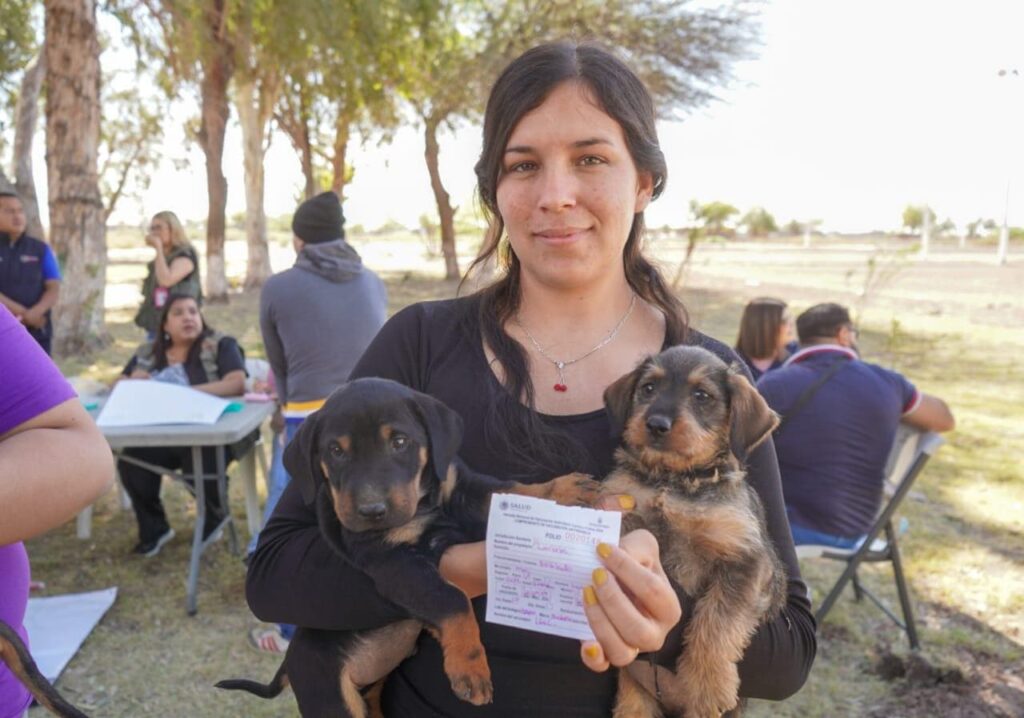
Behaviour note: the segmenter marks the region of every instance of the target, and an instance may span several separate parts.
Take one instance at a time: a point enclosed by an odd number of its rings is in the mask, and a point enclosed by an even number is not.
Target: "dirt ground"
[[[833,300],[851,305],[859,317],[864,357],[906,373],[921,389],[946,398],[957,416],[959,426],[924,472],[903,511],[911,526],[901,543],[925,647],[916,655],[908,651],[904,636],[873,607],[844,595],[820,630],[818,658],[807,684],[798,695],[780,704],[752,701],[747,716],[1024,716],[1024,472],[1016,458],[1024,451],[1024,370],[1016,359],[1024,346],[1024,246],[1011,248],[1017,259],[1004,268],[993,264],[994,249],[982,247],[962,251],[939,243],[925,261],[897,240],[817,238],[809,251],[796,241],[714,243],[699,247],[680,289],[696,327],[731,343],[744,301],[761,294],[783,297],[798,311],[815,302]],[[278,662],[247,647],[246,631],[257,624],[244,601],[244,564],[221,543],[203,557],[198,614],[189,618],[184,612],[184,588],[193,511],[187,494],[176,485],[165,488],[171,522],[180,535],[154,560],[131,557],[135,523],[112,491],[96,504],[91,540],[79,541],[71,524],[28,543],[35,577],[47,583],[45,595],[118,586],[119,598],[62,675],[58,685],[65,695],[95,716],[296,716],[290,695],[270,701],[219,692],[211,684],[227,676],[270,678]],[[100,357],[75,357],[61,362],[66,373],[106,380],[114,376],[141,337],[130,321],[147,253],[133,247],[131,236],[112,237],[108,323],[114,342]],[[368,266],[380,271],[390,290],[392,312],[413,301],[453,295],[457,285],[440,281],[441,261],[425,254],[422,242],[409,238],[354,238]],[[239,338],[250,354],[260,356],[256,293],[235,293],[228,305],[209,305],[207,320]],[[838,575],[837,567],[809,560],[801,566],[817,599]],[[683,249],[677,239],[652,244],[671,276]],[[864,581],[893,603],[892,578],[881,568],[865,571]],[[228,242],[228,273],[236,281],[244,271],[244,244]],[[280,270],[292,261],[286,238],[276,239],[271,258]],[[244,517],[239,481],[231,482],[233,515]]]

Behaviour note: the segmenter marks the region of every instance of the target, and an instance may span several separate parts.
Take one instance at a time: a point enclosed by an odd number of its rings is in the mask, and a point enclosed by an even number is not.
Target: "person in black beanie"
[[[292,225],[297,258],[293,267],[271,277],[262,288],[260,304],[260,321],[265,350],[274,378],[284,424],[283,437],[276,437],[264,521],[268,519],[290,478],[278,457],[306,417],[320,407],[333,390],[345,382],[358,359],[386,319],[387,289],[375,273],[365,268],[357,251],[345,240],[343,211],[337,194],[327,191],[302,203],[294,214]],[[249,643],[260,651],[282,654],[294,628],[284,624],[273,627],[256,627],[249,632]],[[248,548],[250,553],[256,549],[256,537]]]
[[[337,194],[332,191],[326,191],[302,203],[295,213],[292,223],[292,228],[294,235],[307,244],[317,244],[345,238],[344,229],[344,218],[340,201]]]

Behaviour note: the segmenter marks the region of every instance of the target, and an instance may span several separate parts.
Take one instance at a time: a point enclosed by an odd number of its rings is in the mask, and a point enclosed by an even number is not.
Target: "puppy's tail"
[[[262,698],[269,699],[277,697],[289,684],[286,668],[287,663],[283,662],[269,684],[264,684],[246,679],[231,679],[223,680],[215,684],[215,687],[230,690],[244,690]]]
[[[6,622],[0,621],[0,657],[12,672],[25,686],[40,705],[62,718],[88,718],[88,716],[64,699],[41,673],[18,634]]]

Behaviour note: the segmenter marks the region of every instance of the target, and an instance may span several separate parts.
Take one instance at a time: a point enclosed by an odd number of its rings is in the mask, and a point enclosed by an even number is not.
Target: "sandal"
[[[285,653],[289,645],[289,640],[283,637],[277,627],[270,628],[258,627],[250,630],[248,634],[249,643],[252,647],[260,652],[281,655]]]

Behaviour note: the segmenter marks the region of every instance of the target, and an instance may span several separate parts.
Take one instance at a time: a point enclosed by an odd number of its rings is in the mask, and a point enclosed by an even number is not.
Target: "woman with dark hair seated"
[[[123,370],[121,378],[146,379],[184,385],[217,396],[238,396],[244,393],[245,369],[243,352],[234,338],[220,333],[206,324],[194,297],[176,294],[169,297],[161,313],[156,338],[141,345]],[[155,556],[174,535],[166,516],[160,497],[161,475],[120,459],[118,467],[122,483],[132,502],[139,528],[139,541],[132,551],[147,557]],[[185,473],[192,473],[191,447],[148,447],[125,450],[125,455],[169,469],[183,469]],[[206,514],[203,538],[208,539],[216,532],[225,516],[215,482],[209,478],[206,491]],[[203,448],[203,474],[211,474],[217,470],[214,448]],[[228,460],[235,458],[229,450]]]
[[[792,316],[788,311],[786,302],[771,297],[763,297],[752,300],[745,306],[741,319],[739,332],[736,344],[736,352],[748,366],[755,382],[765,373],[782,366],[786,359],[797,350],[798,346],[795,340],[794,321]]]

